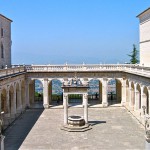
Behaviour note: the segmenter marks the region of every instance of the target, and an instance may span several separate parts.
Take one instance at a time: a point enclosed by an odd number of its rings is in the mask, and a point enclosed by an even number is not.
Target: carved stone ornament
[[[145,135],[146,139],[146,140],[150,141],[150,116],[146,116],[145,121],[145,127],[146,137]]]

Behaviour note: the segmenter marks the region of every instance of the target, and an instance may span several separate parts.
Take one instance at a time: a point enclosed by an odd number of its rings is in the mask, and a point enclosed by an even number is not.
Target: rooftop
[[[1,14],[0,13],[0,17],[4,18],[11,22],[14,22],[12,20],[8,18]]]
[[[150,7],[148,8],[142,12],[138,15],[135,17],[139,17],[145,13],[149,11],[150,11]]]

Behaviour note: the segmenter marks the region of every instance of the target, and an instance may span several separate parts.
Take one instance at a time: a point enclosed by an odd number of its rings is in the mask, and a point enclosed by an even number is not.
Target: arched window
[[[5,36],[4,35],[4,31],[2,27],[1,29],[1,37]]]
[[[2,42],[1,45],[1,58],[4,58],[4,48]]]

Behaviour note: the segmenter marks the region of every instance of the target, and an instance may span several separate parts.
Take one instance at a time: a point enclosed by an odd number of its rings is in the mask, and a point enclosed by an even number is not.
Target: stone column
[[[129,82],[129,94],[128,92],[129,100],[129,106],[132,110],[133,105],[132,104],[132,91],[131,82]]]
[[[1,96],[2,92],[0,88],[0,114],[2,112],[2,108],[1,103],[2,99],[1,101]]]
[[[1,149],[2,150],[6,149],[4,147],[4,142],[5,136],[1,135],[0,136],[0,141],[1,145],[0,143],[1,147],[0,145]]]
[[[26,81],[25,86],[25,101],[26,107],[30,107],[29,96],[29,85],[28,81]]]
[[[122,92],[121,105],[124,106],[126,105],[126,80],[124,78],[122,81],[122,90],[121,94]]]
[[[139,96],[139,91],[137,90],[137,86],[135,86],[134,93],[135,103],[134,110],[139,110],[139,105],[140,101]]]
[[[84,119],[86,124],[88,124],[88,98],[87,94],[83,94],[83,98],[84,106]]]
[[[9,90],[7,88],[6,95],[6,112],[4,112],[6,117],[10,117],[10,103]]]
[[[129,106],[129,86],[126,85],[126,105]]]
[[[107,78],[104,78],[102,82],[102,88],[103,86],[102,91],[102,103],[103,107],[107,107],[108,106],[108,102],[107,89]]]
[[[100,80],[99,82],[99,100],[101,104],[102,102],[102,84]]]
[[[21,96],[21,88],[17,91],[17,95],[18,99],[17,98],[18,101],[18,103],[17,106],[18,104],[17,109],[17,113],[20,113],[22,109],[22,105]]]
[[[35,91],[34,85],[35,87],[34,81],[32,81],[29,85],[29,101],[30,105],[34,103]]]
[[[12,100],[11,113],[12,117],[15,117],[16,111],[16,88],[14,88],[14,91]]]
[[[49,94],[49,101],[51,105],[52,103],[52,80],[49,84],[49,92],[48,90]]]
[[[49,96],[48,91],[49,93],[48,88],[48,79],[44,79],[44,83],[43,92],[43,97],[44,99],[43,104],[44,108],[48,109],[49,107]]]
[[[67,125],[68,123],[68,95],[67,94],[63,94],[63,99],[64,113],[64,125]]]
[[[147,107],[146,106],[145,95],[143,89],[144,91],[144,86],[141,86],[141,116],[144,116],[146,114],[146,110],[145,109],[145,113],[144,115],[143,106]]]

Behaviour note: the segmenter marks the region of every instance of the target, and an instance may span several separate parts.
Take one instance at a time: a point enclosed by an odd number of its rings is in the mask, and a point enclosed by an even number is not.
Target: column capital
[[[45,78],[42,80],[47,81],[48,81],[48,78]]]
[[[104,80],[102,81],[108,81],[108,78],[106,77],[101,78]]]
[[[84,99],[87,99],[88,98],[88,94],[83,94]]]
[[[69,94],[64,93],[63,96],[64,99],[67,99],[68,95]]]

